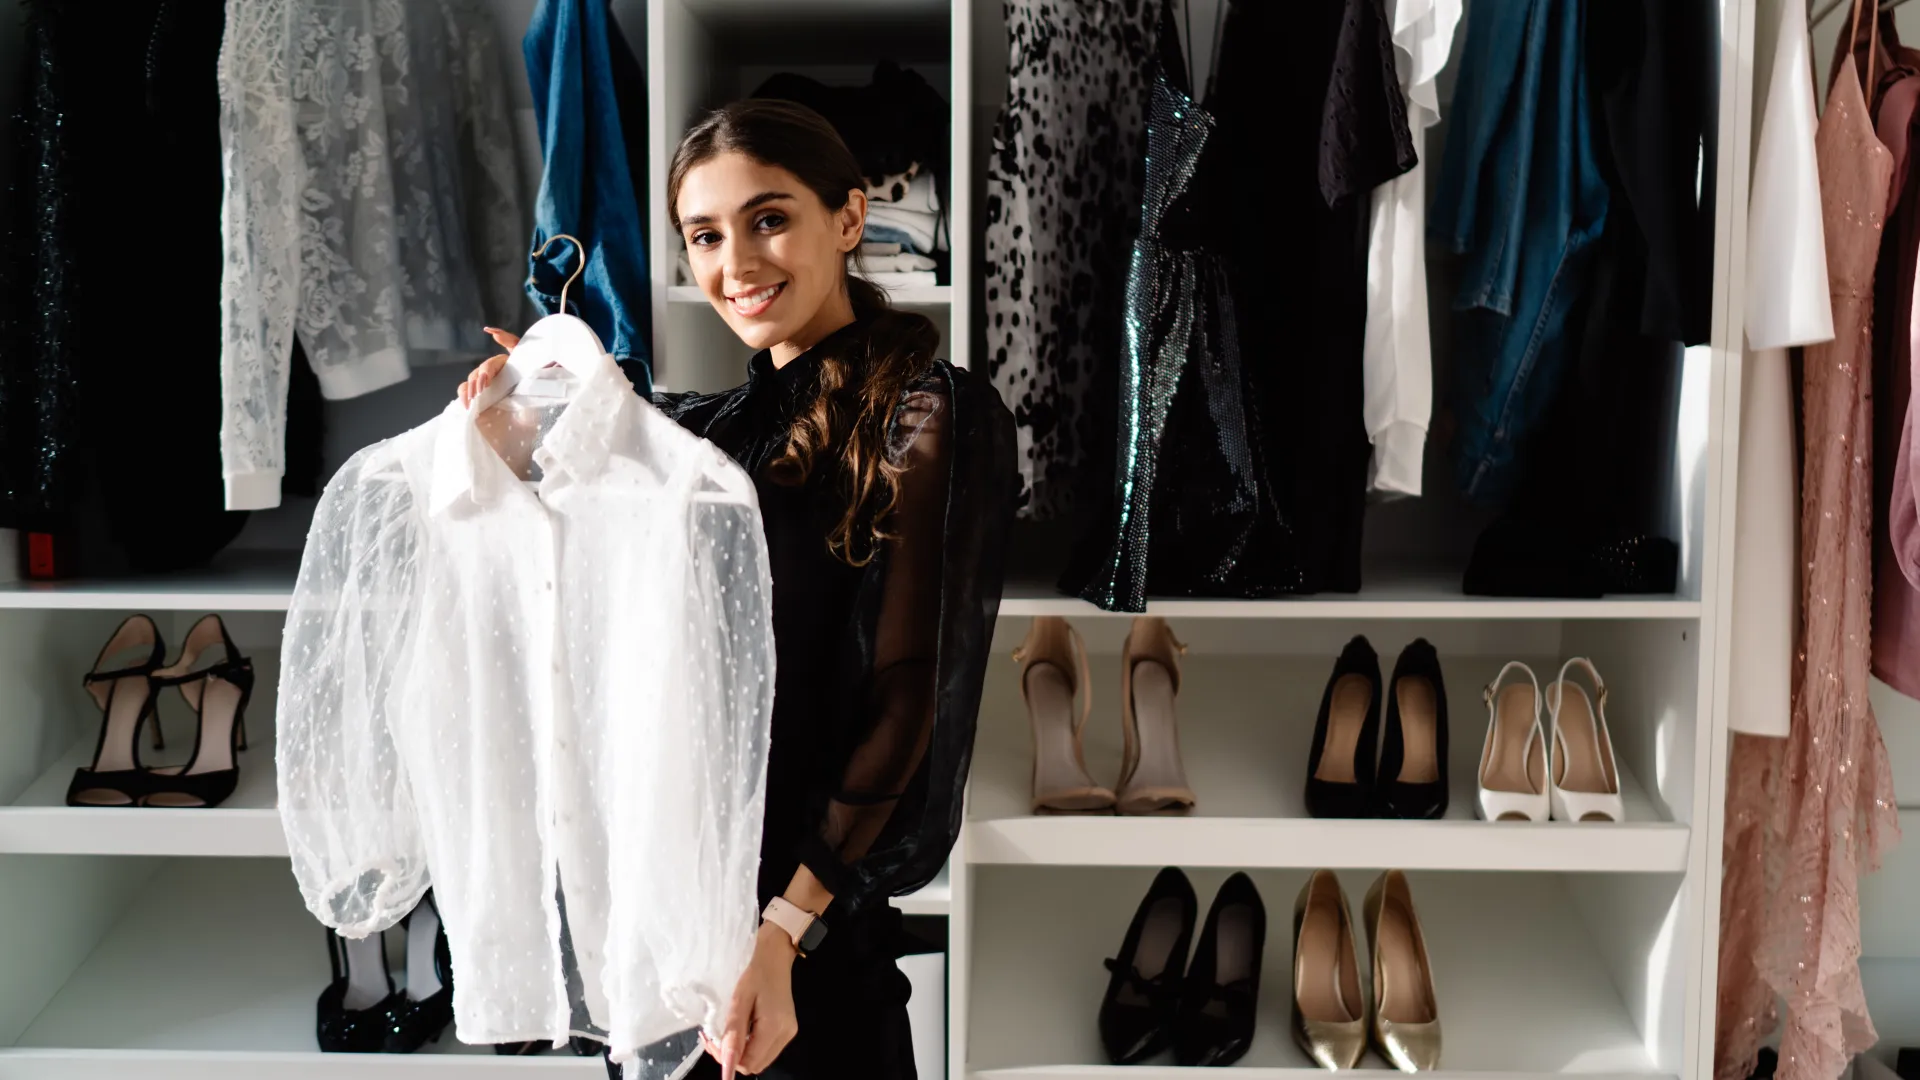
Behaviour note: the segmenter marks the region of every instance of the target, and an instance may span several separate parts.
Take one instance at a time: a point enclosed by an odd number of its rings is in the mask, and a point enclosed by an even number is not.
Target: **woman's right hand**
[[[463,405],[470,408],[473,401],[491,382],[508,360],[508,356],[503,353],[487,360],[471,373],[459,389],[459,398]],[[518,345],[520,339],[518,335],[493,327],[483,327],[484,331],[502,348],[510,351]]]

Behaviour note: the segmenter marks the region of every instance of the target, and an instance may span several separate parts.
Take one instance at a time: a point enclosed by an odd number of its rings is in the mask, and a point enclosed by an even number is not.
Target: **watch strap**
[[[788,934],[800,955],[804,956],[818,948],[826,936],[826,924],[816,916],[782,897],[776,896],[769,902],[762,914],[763,921],[772,923]]]

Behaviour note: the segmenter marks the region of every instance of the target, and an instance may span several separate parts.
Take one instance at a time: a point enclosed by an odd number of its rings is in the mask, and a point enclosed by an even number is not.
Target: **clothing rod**
[[[1809,26],[1817,25],[1835,12],[1848,6],[1848,0],[1832,0],[1824,7],[1819,9],[1809,19]],[[1880,11],[1889,11],[1903,5],[1908,0],[1889,0],[1878,7]]]

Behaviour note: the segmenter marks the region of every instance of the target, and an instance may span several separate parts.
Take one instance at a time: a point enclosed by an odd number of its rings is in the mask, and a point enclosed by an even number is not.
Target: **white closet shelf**
[[[1475,818],[1477,766],[1487,722],[1480,690],[1508,658],[1466,654],[1442,655],[1450,715],[1449,808],[1439,821],[1313,819],[1304,808],[1304,786],[1318,704],[1334,657],[1193,654],[1183,664],[1178,737],[1186,776],[1198,799],[1195,813],[1181,818],[1030,814],[1032,744],[1014,664],[990,666],[971,775],[967,859],[970,863],[1072,866],[1399,867],[1404,869],[1675,873],[1685,871],[1691,830],[1669,820],[1635,775],[1623,768],[1620,774],[1628,820],[1615,824],[1482,822]],[[1120,768],[1119,657],[1099,652],[1088,657],[1095,711],[1083,734],[1088,770],[1100,781],[1112,784]],[[1614,690],[1611,712],[1632,707],[1634,694],[1624,680]],[[1559,665],[1547,658],[1522,655],[1547,680]],[[1390,675],[1394,656],[1382,656],[1383,676]]]
[[[947,306],[951,303],[952,287],[943,285],[886,289],[890,301],[897,306],[911,308]],[[710,306],[708,300],[697,286],[676,286],[669,287],[669,299],[670,303]]]
[[[210,567],[171,574],[40,582],[24,581],[0,584],[0,609],[157,611],[164,610],[212,611],[224,613],[243,611],[284,611],[288,606],[299,559],[297,552],[226,552]]]
[[[1667,823],[1631,823],[1603,826],[1563,823],[1526,824],[1455,821],[1421,822],[1354,820],[1203,818],[1096,818],[1028,817],[972,822],[968,855],[970,863],[1069,866],[1203,866],[1233,868],[1350,868],[1395,867],[1411,870],[1680,873],[1685,870],[1690,831],[1686,826]]]
[[[0,853],[25,854],[286,857],[287,849],[275,805],[276,789],[272,744],[258,741],[240,756],[239,786],[226,803],[216,808],[67,807],[64,800],[74,770],[87,764],[95,747],[93,738],[81,741],[42,775],[10,806],[0,807]],[[191,750],[191,733],[181,729],[180,740],[185,745],[180,757]]]
[[[1171,618],[1522,620],[1595,619],[1697,619],[1701,613],[1700,601],[1672,596],[1638,596],[1585,600],[1470,597],[1459,593],[1458,574],[1452,571],[1388,570],[1374,573],[1361,593],[1285,597],[1268,600],[1158,599],[1149,602],[1149,613]],[[0,609],[168,611],[286,611],[298,565],[297,552],[228,552],[211,567],[172,574],[0,584]],[[1058,594],[1048,582],[1009,581],[999,612],[1009,617],[1131,618],[1131,613],[1108,612],[1087,602]]]
[[[92,738],[79,741],[9,806],[0,806],[0,854],[34,854],[286,858],[288,849],[275,805],[277,789],[273,745],[262,738],[241,756],[240,782],[233,796],[219,808],[67,807],[63,800],[74,769],[85,765],[94,750]],[[904,914],[947,915],[950,903],[947,871],[943,870],[925,889],[892,901]],[[190,734],[178,728],[181,738],[174,751],[148,763],[173,762],[191,751]],[[255,719],[271,726],[270,714]]]
[[[1458,571],[1411,569],[1372,572],[1359,594],[1328,593],[1257,600],[1164,598],[1149,600],[1147,614],[1173,618],[1295,619],[1697,619],[1702,611],[1698,600],[1669,596],[1625,596],[1596,599],[1508,598],[1462,595]],[[1009,581],[999,611],[1006,616],[1031,617],[1043,616],[1129,618],[1135,613],[1109,612],[1085,601],[1061,595],[1049,582]]]
[[[1409,878],[1432,964],[1444,1046],[1442,1076],[1609,1075],[1647,1080],[1660,1074],[1618,988],[1605,951],[1598,949],[1573,900],[1580,880],[1540,874],[1414,874]],[[968,1013],[975,1030],[994,1034],[970,1042],[970,1073],[978,1080],[1197,1078],[1199,1070],[1106,1067],[1097,1034],[1097,1012],[1108,978],[1101,959],[1113,956],[1154,873],[1149,870],[1059,870],[987,867],[973,875],[975,924],[993,931],[974,935]],[[1321,1076],[1287,1032],[1293,953],[1289,912],[1307,872],[1263,870],[1251,874],[1268,912],[1254,1044],[1235,1072],[1266,1078]],[[1226,872],[1201,870],[1190,873],[1203,917]],[[1372,873],[1342,873],[1340,877],[1357,922]],[[1385,1063],[1370,1051],[1362,1067],[1379,1068]],[[1364,932],[1356,925],[1357,945],[1366,956]]]
[[[600,1058],[576,1058],[564,1050],[536,1057],[479,1056],[475,1054],[355,1055],[350,1063],[337,1054],[203,1051],[0,1049],[0,1075],[10,1080],[124,1080],[131,1075],[150,1080],[333,1080],[349,1074],[355,1080],[462,1080],[474,1076],[584,1080],[607,1076]]]
[[[1212,1068],[1153,1067],[1138,1065],[1037,1065],[1026,1068],[974,1068],[971,1080],[1201,1080],[1214,1074]],[[1422,1080],[1526,1080],[1566,1075],[1561,1072],[1465,1072],[1441,1068],[1432,1072],[1421,1072]],[[1234,1068],[1234,1080],[1328,1080],[1325,1068]],[[1579,1072],[1580,1080],[1677,1080],[1671,1076],[1640,1072]],[[1398,1076],[1398,1071],[1376,1060],[1361,1064],[1354,1072],[1376,1072],[1382,1076]]]
[[[77,968],[10,1049],[0,1049],[0,1075],[10,1080],[117,1080],[129,1075],[168,1080],[252,1080],[338,1076],[343,1057],[318,1053],[314,1043],[315,1000],[330,978],[322,930],[303,907],[285,863],[278,860],[175,860],[161,865],[135,902]],[[451,1029],[418,1055],[354,1057],[354,1077],[453,1077],[477,1069],[499,1069],[516,1076],[605,1076],[599,1058],[578,1059],[565,1049],[529,1058],[497,1058],[489,1048],[460,1045]]]
[[[342,1057],[318,1053],[314,1040],[315,1000],[330,978],[322,929],[304,909],[284,862],[268,860],[180,860],[161,865],[143,891],[20,1036],[12,1050],[0,1050],[0,1076],[41,1080],[89,1080],[111,1076],[273,1078],[338,1076]],[[533,1058],[497,1059],[488,1047],[461,1046],[450,1031],[419,1055],[355,1057],[353,1076],[424,1077],[470,1075],[473,1069],[510,1069],[501,1075],[605,1076],[603,1063],[561,1051]]]

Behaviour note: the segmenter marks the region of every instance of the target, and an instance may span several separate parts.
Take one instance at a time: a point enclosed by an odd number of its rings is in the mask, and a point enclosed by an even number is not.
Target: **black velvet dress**
[[[906,394],[895,416],[891,453],[903,468],[898,504],[884,526],[890,538],[867,566],[853,567],[830,552],[826,542],[844,504],[823,452],[810,482],[797,488],[773,481],[767,465],[785,448],[792,418],[810,400],[822,357],[830,350],[863,348],[866,323],[857,321],[778,370],[765,352],[752,359],[746,384],[718,395],[660,396],[656,402],[687,428],[716,442],[755,477],[770,552],[777,670],[759,884],[761,904],[783,891],[804,863],[834,893],[823,947],[792,966],[799,1034],[764,1076],[781,1080],[911,1080],[915,1075],[906,1005],[910,987],[897,968],[901,918],[888,899],[917,889],[938,874],[957,838],[985,667],[1002,587],[1004,550],[1018,492],[1011,416],[986,380],[940,362]],[[693,1077],[718,1075],[712,1061],[703,1059]]]

